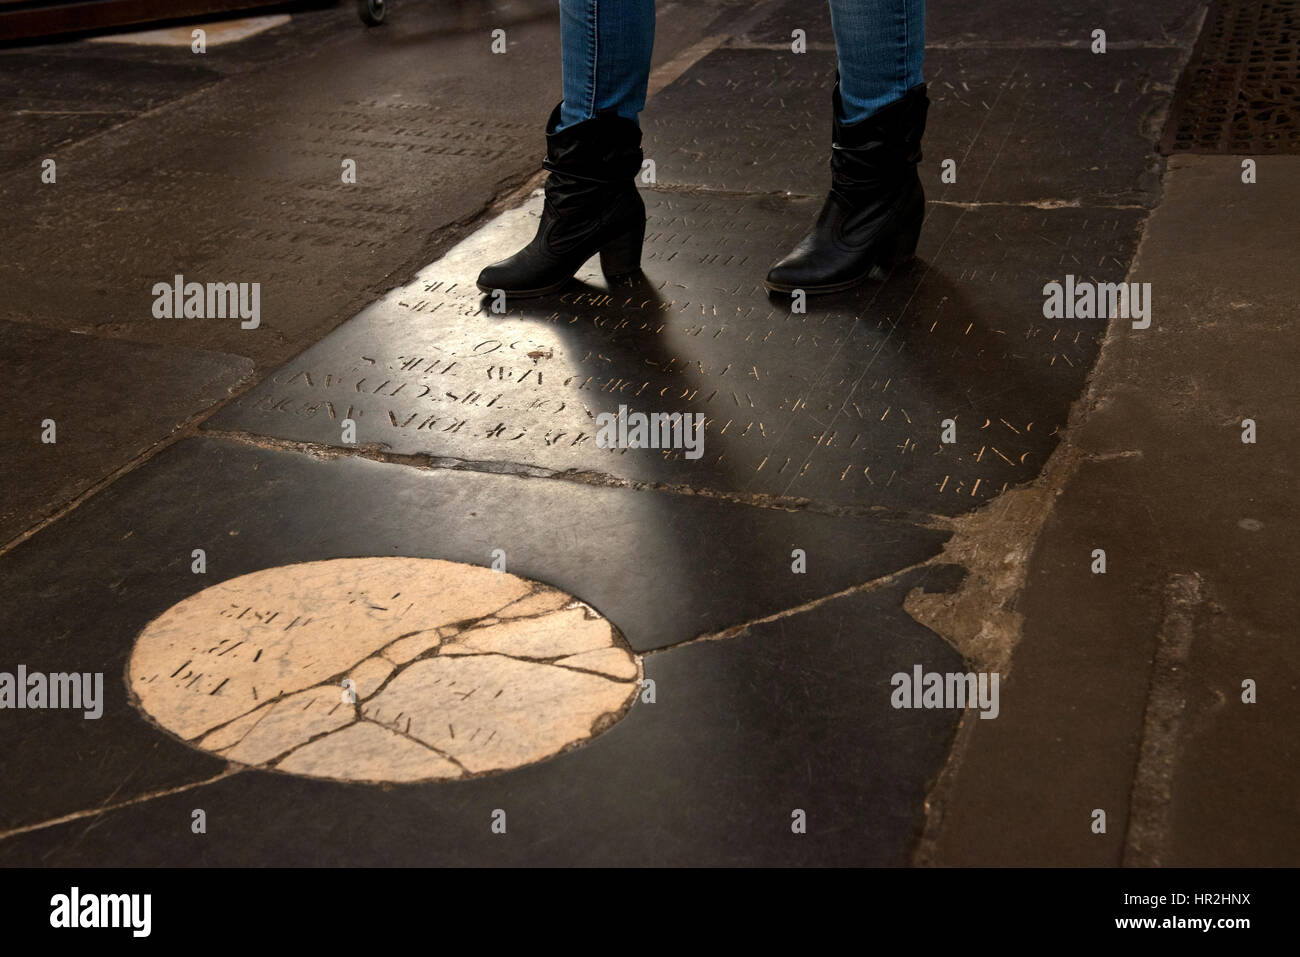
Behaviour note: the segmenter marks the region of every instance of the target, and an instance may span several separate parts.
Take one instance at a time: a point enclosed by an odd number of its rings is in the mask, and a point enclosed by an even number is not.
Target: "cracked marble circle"
[[[213,585],[173,606],[146,626],[134,646],[127,676],[136,705],[161,726],[191,745],[241,764],[315,777],[374,782],[451,779],[517,767],[547,758],[604,731],[627,711],[639,686],[640,663],[611,624],[585,603],[555,588],[482,567],[432,559],[375,557],[325,560],[266,569]]]

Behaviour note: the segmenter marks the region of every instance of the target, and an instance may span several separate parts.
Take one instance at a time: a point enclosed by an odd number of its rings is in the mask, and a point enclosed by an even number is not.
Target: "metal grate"
[[[1300,0],[1216,0],[1209,8],[1201,34],[1180,83],[1160,147],[1165,154],[1188,153],[1267,154],[1300,153]]]

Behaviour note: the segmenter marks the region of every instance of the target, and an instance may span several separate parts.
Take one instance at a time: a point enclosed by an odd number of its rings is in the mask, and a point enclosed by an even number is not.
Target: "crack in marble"
[[[354,725],[363,719],[357,715],[347,724],[318,733],[269,759],[256,765],[248,765],[252,767],[262,767],[273,768],[292,754],[297,751],[327,737]]]
[[[472,774],[455,756],[408,734],[398,729],[362,716],[359,720],[379,725],[385,729],[417,744],[460,768],[463,776],[468,777]]]

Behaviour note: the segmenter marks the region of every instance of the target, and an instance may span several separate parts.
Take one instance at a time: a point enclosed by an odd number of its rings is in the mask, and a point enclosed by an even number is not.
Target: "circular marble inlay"
[[[188,743],[236,763],[314,777],[373,782],[457,778],[514,768],[547,758],[602,732],[626,713],[639,686],[640,664],[615,628],[590,606],[555,588],[483,567],[433,559],[374,557],[327,560],[270,568],[213,585],[175,605],[147,625],[134,646],[127,675],[135,704],[160,726]]]

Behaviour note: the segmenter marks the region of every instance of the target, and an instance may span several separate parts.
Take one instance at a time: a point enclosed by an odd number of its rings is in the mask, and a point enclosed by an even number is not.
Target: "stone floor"
[[[1297,345],[1279,318],[1296,233],[1289,158],[1271,159],[1245,187],[1236,158],[1163,160],[1156,144],[1204,9],[1199,0],[1165,0],[1136,7],[930,3],[926,68],[932,102],[922,173],[930,206],[916,262],[797,311],[762,290],[763,273],[815,217],[825,183],[834,56],[826,13],[791,2],[662,2],[644,148],[654,165],[643,276],[611,287],[590,262],[565,292],[497,310],[472,285],[478,266],[520,245],[535,227],[541,123],[556,98],[558,37],[552,3],[506,0],[472,7],[397,6],[384,28],[363,30],[349,5],[302,11],[200,57],[161,43],[56,42],[0,51],[5,128],[0,321],[7,354],[6,500],[0,520],[4,671],[104,675],[101,717],[50,708],[5,712],[0,749],[19,768],[0,799],[0,862],[6,865],[239,864],[1292,864],[1296,669],[1284,663],[1295,610],[1285,579],[1296,394],[1285,364]],[[153,319],[150,289],[173,278],[262,283],[262,321]],[[1044,284],[1068,275],[1087,282],[1152,281],[1154,321],[1044,318]],[[595,422],[619,410],[704,416],[702,452],[600,447]],[[988,708],[896,707],[898,679],[919,673],[999,675],[1003,699]],[[1259,704],[1238,705],[1241,678],[1259,677]],[[1237,439],[1245,416],[1260,421],[1258,447]],[[339,183],[341,159],[357,160],[357,185]],[[38,182],[44,157],[57,160],[57,184]],[[1107,29],[1109,52],[1090,52],[1093,28]],[[507,30],[507,54],[490,51],[494,28]],[[47,78],[36,101],[20,74]]]

